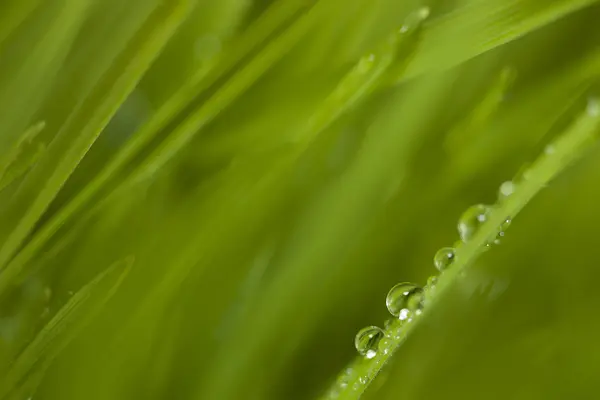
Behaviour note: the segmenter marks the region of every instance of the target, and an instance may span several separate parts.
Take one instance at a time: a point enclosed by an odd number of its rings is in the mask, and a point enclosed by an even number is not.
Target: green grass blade
[[[12,32],[19,27],[24,20],[34,11],[39,4],[41,0],[14,0],[8,5],[2,4],[3,9],[0,15],[0,53],[4,41],[9,37]]]
[[[519,38],[533,31],[541,28],[557,20],[597,3],[597,0],[562,0],[543,2],[528,0],[507,0],[503,1],[475,1],[437,19],[433,19],[424,27],[421,48],[405,72],[404,78],[408,79],[429,72],[445,70]]]
[[[0,191],[21,175],[36,162],[40,155],[39,151],[23,156],[27,146],[31,144],[31,143],[45,127],[45,123],[43,121],[34,125],[26,131],[13,148],[0,162]]]
[[[0,380],[0,399],[4,399],[14,388],[18,388],[26,376],[35,372],[38,365],[47,366],[94,317],[110,299],[118,289],[130,270],[134,261],[132,257],[115,263],[74,294],[65,306],[61,308],[58,312],[23,351],[11,365],[9,370]]]
[[[17,137],[30,125],[32,117],[45,97],[57,72],[62,64],[78,32],[88,13],[91,0],[66,0],[55,2],[49,2],[43,5],[38,22],[43,24],[46,20],[50,20],[42,37],[27,37],[28,41],[32,46],[24,60],[17,58],[6,65],[10,67],[10,72],[4,76],[0,76],[0,107],[3,111],[3,117],[0,121],[0,129],[3,133],[0,137],[0,153],[17,141]]]
[[[437,303],[442,303],[446,294],[459,278],[460,274],[467,273],[478,256],[487,250],[487,244],[493,242],[497,237],[499,229],[507,218],[514,218],[543,188],[583,153],[597,138],[597,134],[600,127],[600,104],[593,98],[589,103],[588,110],[581,115],[566,132],[552,144],[553,153],[541,155],[527,172],[526,179],[515,183],[518,187],[513,194],[497,205],[473,238],[466,243],[462,243],[456,248],[455,261],[440,279],[434,290],[427,292],[426,307],[422,315],[409,323],[396,319],[387,331],[388,343],[371,359],[357,359],[340,377],[322,399],[331,399],[348,400],[359,399],[364,392],[416,326],[426,320],[430,309],[435,308]]]
[[[207,81],[199,80],[198,85],[203,85],[192,90],[185,88],[163,107],[131,143],[126,146],[113,162],[102,171],[100,175],[93,180],[71,201],[65,206],[49,221],[40,230],[4,271],[0,272],[0,294],[4,291],[12,279],[19,274],[25,264],[53,234],[81,209],[110,179],[120,169],[147,144],[182,106],[209,82],[218,78],[222,72],[218,71]],[[291,48],[316,21],[321,14],[318,8],[298,20],[287,32],[273,42],[246,67],[234,77],[232,81],[204,106],[181,127],[172,134],[173,138],[164,146],[170,150],[156,152],[152,161],[145,164],[145,168],[138,170],[136,180],[158,167],[156,159],[159,156],[161,165],[190,140],[200,127],[211,120],[224,108],[242,93]],[[279,3],[277,7],[266,14],[263,21],[258,24],[249,36],[247,41],[243,41],[238,53],[225,61],[225,67],[230,68],[254,47],[264,40],[299,7],[300,3]],[[7,261],[6,252],[0,251],[0,261]]]
[[[93,92],[72,116],[55,139],[50,145],[46,154],[29,174],[7,208],[6,228],[10,233],[0,249],[0,265],[5,266],[14,255],[34,226],[108,122],[128,95],[134,88],[162,48],[185,18],[190,5],[188,0],[180,0],[158,7],[120,57],[105,74]]]

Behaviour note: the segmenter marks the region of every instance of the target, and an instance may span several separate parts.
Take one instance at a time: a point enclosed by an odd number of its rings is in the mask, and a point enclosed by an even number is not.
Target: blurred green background
[[[385,307],[386,291],[400,280],[424,284],[436,271],[431,260],[437,249],[457,241],[456,220],[470,204],[494,204],[501,183],[513,178],[584,110],[589,97],[596,94],[600,63],[600,3],[593,0],[197,0],[0,0],[0,157],[7,161],[26,129],[43,120],[46,127],[17,155],[25,167],[0,192],[0,375],[8,376],[25,349],[75,293],[112,264],[133,255],[133,267],[110,299],[55,357],[41,349],[17,382],[0,379],[1,399],[215,399],[318,399],[356,354],[353,335],[365,325],[382,325],[390,317]],[[370,399],[594,399],[599,389],[600,358],[596,251],[600,213],[600,148],[592,144],[583,157],[552,182],[516,218],[502,243],[484,254],[464,279],[454,282],[447,300],[430,310],[363,396]],[[395,82],[378,84],[338,110],[327,102],[354,65],[377,49],[415,11],[427,5],[432,13],[409,43],[415,48],[397,56]],[[75,211],[61,215],[135,138],[145,134],[167,107],[173,107],[166,122]],[[159,155],[184,126],[191,138],[162,159]],[[38,243],[44,229],[60,219],[56,231]],[[324,114],[330,123],[323,129],[310,128]],[[60,339],[76,328],[76,320],[61,328]],[[5,271],[25,259],[17,275]],[[171,99],[187,91],[178,104]]]

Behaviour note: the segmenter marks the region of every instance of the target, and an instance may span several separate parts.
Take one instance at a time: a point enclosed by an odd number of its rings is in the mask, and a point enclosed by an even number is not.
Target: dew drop
[[[404,282],[406,283],[400,283],[391,288],[386,298],[386,305],[390,313],[395,317],[400,318],[401,314],[404,310],[408,311],[417,309],[422,307],[423,295],[423,289],[416,284]]]
[[[497,235],[494,241],[493,240],[493,244],[500,244],[505,235],[505,231],[507,230],[510,225],[512,221],[510,217],[507,217],[504,222],[500,225]]]
[[[388,337],[384,337],[380,342],[378,347],[380,352],[383,354],[388,354],[392,346],[392,339]]]
[[[479,204],[471,207],[460,217],[458,225],[458,231],[462,241],[465,242],[469,241],[475,235],[479,228],[488,218],[490,211],[490,206]]]
[[[498,198],[501,200],[505,199],[511,196],[515,191],[516,186],[513,181],[507,181],[503,183],[502,183],[499,188]]]
[[[369,326],[360,330],[357,334],[355,338],[355,346],[358,352],[363,356],[370,359],[376,356],[379,343],[384,337],[385,335],[384,331],[380,328],[375,326]]]
[[[427,288],[430,290],[434,290],[437,285],[438,281],[438,277],[434,275],[434,276],[429,277],[427,281]]]
[[[454,262],[455,256],[455,249],[450,247],[444,247],[437,251],[434,257],[434,264],[437,269],[442,272],[450,266]]]
[[[414,31],[419,28],[424,21],[429,17],[430,13],[430,7],[422,7],[416,11],[409,14],[405,21],[400,29],[400,33],[405,34]]]
[[[376,58],[375,54],[370,54],[366,56],[361,58],[356,67],[356,71],[361,74],[365,74],[369,72],[373,67],[375,64]]]
[[[386,331],[391,329],[393,326],[393,322],[394,324],[395,319],[388,319],[384,321],[384,327]]]

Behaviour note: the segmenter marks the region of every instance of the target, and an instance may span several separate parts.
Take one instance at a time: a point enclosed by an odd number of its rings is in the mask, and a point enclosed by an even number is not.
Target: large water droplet
[[[465,242],[469,241],[475,235],[479,228],[487,219],[491,210],[489,206],[479,204],[471,207],[460,217],[458,225],[458,231],[462,241]]]
[[[386,305],[389,311],[392,315],[401,319],[408,319],[408,314],[412,311],[422,309],[423,295],[423,289],[416,284],[408,283],[399,283],[390,289],[386,298]]]
[[[442,272],[450,266],[454,262],[455,256],[455,249],[450,247],[444,247],[437,251],[434,257],[434,264],[437,269]]]
[[[376,356],[378,348],[379,343],[385,335],[384,331],[380,328],[375,326],[369,326],[360,330],[357,334],[355,338],[355,346],[358,352],[363,356],[370,359]]]

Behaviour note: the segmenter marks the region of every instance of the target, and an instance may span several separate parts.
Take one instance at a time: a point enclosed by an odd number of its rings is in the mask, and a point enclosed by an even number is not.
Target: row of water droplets
[[[377,355],[378,347],[386,343],[389,339],[381,329],[376,327],[366,327],[357,334],[355,342],[357,350],[368,359],[371,359]],[[351,367],[347,368],[339,377],[332,390],[328,392],[326,399],[337,399],[341,393],[349,389],[354,392],[361,393],[369,382],[369,377],[365,375],[357,375],[358,368]],[[419,29],[423,23],[430,15],[430,11],[429,7],[422,7],[408,15],[403,24],[393,36],[392,44],[397,46],[396,40],[405,37],[409,37]],[[378,57],[374,54],[370,54],[362,58],[357,66],[357,72],[364,74],[368,74],[374,67]],[[374,360],[375,364],[380,364],[383,360]],[[412,304],[412,299],[406,304]],[[397,312],[401,313],[402,309]],[[416,301],[416,297],[412,298]]]
[[[399,339],[403,327],[421,314],[426,303],[426,294],[434,290],[438,280],[438,276],[431,276],[424,288],[416,284],[405,282],[393,286],[388,293],[386,299],[386,306],[391,315],[403,322],[397,330],[391,333],[393,319],[386,321],[385,330],[376,326],[368,326],[360,330],[355,337],[355,346],[358,352],[367,359],[375,358],[379,351],[386,353],[390,350],[389,338],[395,337]],[[481,226],[488,220],[493,208],[492,206],[478,204],[469,208],[463,213],[458,222],[457,229],[461,240],[452,247],[444,247],[437,251],[433,260],[434,265],[441,274],[454,263],[456,256],[456,248],[461,242],[465,243],[473,238]],[[498,195],[498,203],[501,203],[515,192],[517,186],[516,182],[529,180],[529,170],[525,169],[513,180],[502,183],[499,188]],[[486,244],[486,248],[500,243],[511,223],[511,217],[506,217],[504,221],[498,228],[496,237]],[[600,115],[600,103],[597,98],[590,98],[587,105],[587,114],[596,117]],[[544,151],[545,156],[552,156],[555,151],[553,144],[549,144]]]
[[[355,337],[355,347],[364,360],[370,360],[380,367],[385,361],[385,357],[375,357],[379,354],[387,355],[393,349],[394,343],[401,339],[404,328],[422,314],[427,302],[428,295],[434,291],[439,277],[435,275],[429,278],[426,285],[422,287],[416,284],[406,282],[400,283],[391,288],[386,297],[386,306],[394,318],[386,321],[384,326],[385,330],[376,326],[368,326],[360,330]],[[456,247],[471,240],[476,234],[482,225],[488,221],[495,206],[478,204],[469,208],[463,213],[458,222],[457,227],[460,239],[453,247],[443,247],[434,254],[433,263],[437,270],[441,273],[450,268],[456,260]],[[376,372],[350,366],[338,378],[335,389],[329,393],[328,399],[336,399],[341,391],[345,390],[352,384],[351,390],[362,392]],[[525,167],[514,179],[502,183],[499,188],[497,204],[501,204],[508,198],[514,194],[520,184],[532,179],[531,170]],[[495,237],[486,243],[486,247],[499,244],[505,235],[505,231],[511,225],[511,217],[507,216],[497,229]],[[587,115],[596,118],[600,117],[600,101],[595,97],[589,99],[586,111]],[[556,150],[552,142],[544,150],[544,156],[552,157]],[[361,359],[356,359],[356,365],[360,365]],[[397,320],[401,321],[400,325],[393,323]]]
[[[400,339],[404,327],[422,314],[429,293],[434,291],[439,277],[435,275],[429,278],[426,285],[422,287],[414,283],[405,282],[399,283],[392,287],[386,296],[386,307],[394,318],[386,321],[385,329],[375,326],[368,326],[360,330],[355,337],[355,346],[360,355],[370,360],[382,351],[385,355],[390,351],[392,339]],[[463,213],[458,222],[457,229],[461,240],[452,247],[443,247],[436,252],[433,259],[433,263],[436,269],[441,273],[448,269],[454,262],[456,258],[456,248],[461,242],[466,243],[474,237],[482,225],[488,220],[493,209],[492,206],[478,204],[469,208]],[[514,193],[516,185],[513,181],[506,181],[500,187],[497,201],[501,202]],[[499,227],[495,238],[486,244],[487,247],[500,243],[512,220],[508,216]],[[400,326],[392,323],[397,319],[401,321]]]
[[[386,321],[383,329],[376,326],[368,326],[360,330],[355,337],[355,347],[359,354],[368,360],[375,359],[372,361],[379,365],[385,361],[381,358],[374,358],[379,354],[387,354],[393,349],[393,342],[401,339],[404,328],[421,315],[426,304],[428,295],[434,291],[439,277],[435,275],[429,278],[426,285],[422,287],[414,283],[405,282],[399,283],[392,287],[386,296],[386,307],[393,317]],[[434,266],[441,273],[448,269],[456,260],[456,248],[461,242],[465,243],[473,238],[481,226],[488,220],[493,207],[481,204],[477,204],[469,208],[463,213],[458,222],[457,229],[461,240],[452,247],[443,247],[436,252],[433,259]],[[352,390],[364,389],[370,379],[366,376],[357,376],[358,370],[350,366],[338,377],[337,386],[344,391],[351,382],[353,386]],[[506,181],[499,187],[498,202],[502,201],[514,193],[516,185],[513,181]],[[499,227],[495,238],[485,246],[499,244],[512,220],[508,216]],[[398,319],[401,324],[393,324]]]

